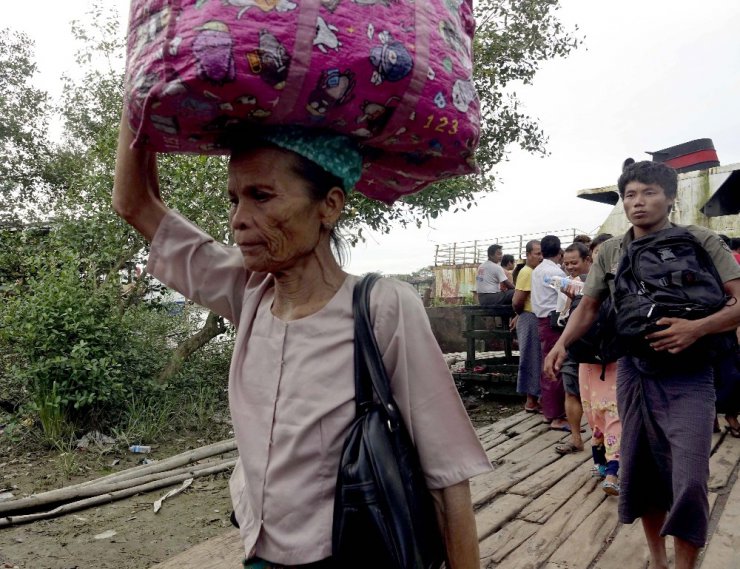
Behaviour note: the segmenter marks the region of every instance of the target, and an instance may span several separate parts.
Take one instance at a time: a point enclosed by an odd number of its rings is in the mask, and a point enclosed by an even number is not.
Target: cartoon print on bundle
[[[232,6],[241,8],[237,15],[237,19],[240,19],[244,13],[251,8],[255,7],[258,8],[264,12],[269,12],[273,11],[282,12],[292,11],[297,7],[296,3],[289,0],[224,0],[224,3]]]
[[[384,105],[366,100],[361,107],[363,114],[355,120],[359,124],[365,123],[366,127],[359,128],[352,133],[357,136],[368,137],[380,134],[383,130],[392,116],[401,99],[395,96],[388,99]]]
[[[449,11],[454,14],[458,14],[462,5],[465,0],[445,0],[445,3]]]
[[[171,15],[170,8],[166,6],[161,10],[152,14],[136,28],[136,44],[132,52],[131,60],[138,60],[145,47],[149,44],[158,39],[161,32],[167,27]]]
[[[259,49],[247,53],[246,56],[252,72],[258,75],[268,84],[279,90],[284,88],[288,73],[291,57],[281,42],[271,33],[267,29],[260,30]]]
[[[155,129],[168,134],[175,135],[179,133],[179,126],[177,121],[177,117],[171,117],[153,114],[152,114],[150,118]]]
[[[353,0],[354,3],[363,6],[370,6],[381,5],[385,7],[390,7],[392,3],[397,3],[401,0]]]
[[[332,109],[348,102],[352,97],[352,92],[355,86],[355,76],[353,72],[349,70],[341,72],[337,68],[322,71],[322,72],[317,82],[317,86],[311,94],[306,108],[313,117],[320,120],[324,118],[327,112]]]
[[[456,80],[453,86],[452,99],[453,97],[453,104],[458,111],[465,113],[468,111],[470,104],[475,100],[476,94],[472,81],[462,80]]]
[[[459,28],[452,23],[446,20],[442,20],[439,24],[439,31],[445,42],[449,46],[457,52],[465,53],[467,48],[463,38],[460,33]]]
[[[221,85],[234,80],[236,74],[232,48],[233,42],[228,26],[224,23],[219,21],[209,21],[201,26],[193,44],[193,53],[196,59],[198,76],[202,79],[215,84]]]
[[[333,13],[341,2],[341,0],[321,0],[321,4],[324,8]]]
[[[385,80],[393,82],[399,81],[405,77],[411,72],[414,63],[412,57],[404,45],[400,42],[394,40],[388,30],[378,34],[378,38],[381,42],[381,46],[376,46],[371,49],[370,58],[371,63],[375,69],[372,76],[371,81],[374,85],[379,85]]]
[[[317,18],[316,31],[316,35],[312,45],[319,48],[324,53],[328,53],[328,49],[332,49],[338,51],[342,44],[339,40],[335,32],[339,29],[333,25],[329,24],[320,16]]]
[[[159,80],[158,74],[154,73],[146,73],[142,65],[136,72],[131,83],[129,92],[131,96],[141,102],[146,98],[153,87]]]

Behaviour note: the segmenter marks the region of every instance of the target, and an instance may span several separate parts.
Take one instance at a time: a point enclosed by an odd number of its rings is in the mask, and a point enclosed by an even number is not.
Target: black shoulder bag
[[[369,274],[354,288],[356,416],[344,445],[338,473],[333,522],[333,555],[340,567],[398,569],[438,569],[444,560],[444,543],[440,534],[433,502],[422,472],[417,453],[391,393],[389,380],[377,344],[370,319],[369,300],[371,287],[380,277],[376,274]]]

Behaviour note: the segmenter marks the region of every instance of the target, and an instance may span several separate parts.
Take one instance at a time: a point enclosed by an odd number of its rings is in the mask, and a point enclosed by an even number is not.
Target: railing
[[[497,244],[502,246],[504,254],[512,254],[518,259],[524,259],[526,243],[534,239],[540,239],[545,235],[554,235],[560,238],[564,247],[572,243],[575,237],[580,234],[591,235],[591,233],[574,228],[533,233],[476,240],[437,245],[435,252],[435,266],[452,266],[469,264],[477,265],[488,259],[487,250],[490,245]]]

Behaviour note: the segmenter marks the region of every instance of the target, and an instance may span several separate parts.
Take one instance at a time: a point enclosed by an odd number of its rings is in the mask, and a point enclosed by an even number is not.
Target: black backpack
[[[649,360],[666,360],[673,363],[690,361],[705,362],[715,348],[724,342],[724,336],[721,342],[715,337],[706,337],[679,353],[657,352],[651,348],[644,336],[666,327],[657,325],[657,321],[665,316],[693,320],[703,318],[720,310],[728,301],[722,281],[710,256],[694,236],[685,227],[671,227],[634,240],[628,247],[621,260],[615,277],[614,300],[616,311],[616,328],[621,342],[627,354]]]
[[[357,417],[351,426],[343,447],[337,479],[333,525],[333,556],[337,567],[351,567],[355,569],[440,569],[445,559],[444,540],[440,533],[431,494],[427,488],[418,455],[391,393],[390,382],[373,332],[369,306],[370,290],[380,275],[369,274],[355,286],[353,297],[355,325],[355,372]]]
[[[601,303],[597,319],[588,331],[580,338],[571,344],[568,348],[568,354],[570,358],[579,363],[602,364],[601,378],[603,381],[606,364],[617,361],[624,353],[616,332],[616,313],[610,296]],[[571,315],[580,303],[582,296],[578,295],[571,304]]]

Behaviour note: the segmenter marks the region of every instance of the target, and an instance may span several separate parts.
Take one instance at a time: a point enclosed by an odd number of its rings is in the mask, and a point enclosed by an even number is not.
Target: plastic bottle
[[[147,453],[151,452],[151,446],[141,445],[133,445],[129,447],[129,449],[132,453]]]
[[[576,294],[582,292],[584,284],[582,281],[573,279],[567,276],[545,275],[543,279],[545,284],[557,290],[563,291],[568,288],[568,286],[572,284],[576,287]]]

